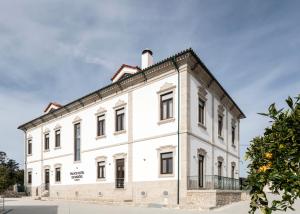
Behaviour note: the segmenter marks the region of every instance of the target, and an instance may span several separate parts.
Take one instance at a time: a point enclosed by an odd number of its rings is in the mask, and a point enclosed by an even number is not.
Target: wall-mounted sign
[[[71,179],[75,180],[73,181],[78,181],[83,178],[84,172],[85,171],[76,171],[74,172],[70,172]]]

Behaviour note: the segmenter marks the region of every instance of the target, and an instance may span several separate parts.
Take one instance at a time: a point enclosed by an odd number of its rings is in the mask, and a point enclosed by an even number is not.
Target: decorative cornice
[[[224,111],[225,109],[223,105],[219,105],[218,108],[218,114],[222,116],[224,116]]]
[[[61,129],[61,125],[60,124],[56,124],[56,127],[55,125],[54,130],[57,130]]]
[[[108,156],[97,156],[95,159],[96,162],[102,161],[106,161],[107,157]]]
[[[177,87],[175,86],[177,85],[172,84],[174,83],[169,83],[167,82],[165,83],[161,86],[159,91],[157,93],[159,94],[167,91],[172,90]]]
[[[224,162],[224,158],[222,156],[218,156],[217,159],[218,161],[223,162]]]
[[[197,151],[198,156],[201,155],[202,156],[206,156],[207,153],[206,150],[205,150],[201,148],[200,147]]]
[[[73,124],[81,122],[83,120],[78,116],[76,116],[73,120],[72,122]]]
[[[122,100],[118,100],[118,101],[113,108],[115,109],[118,108],[122,107],[126,105],[126,102]]]
[[[199,86],[198,89],[198,96],[204,101],[206,101],[207,100],[206,95],[207,97],[207,92],[203,86]]]
[[[177,147],[173,145],[165,145],[167,146],[162,146],[156,149],[160,152],[163,151],[171,151],[175,149]]]
[[[235,168],[236,164],[235,162],[231,162],[231,166],[234,166]]]
[[[119,159],[126,158],[127,157],[127,153],[116,153],[118,154],[114,154],[113,157],[115,159]]]

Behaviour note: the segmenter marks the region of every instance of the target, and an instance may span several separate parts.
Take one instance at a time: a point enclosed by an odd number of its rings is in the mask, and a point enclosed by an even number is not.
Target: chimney
[[[153,65],[153,56],[152,56],[153,54],[151,50],[150,49],[146,49],[142,51],[141,64],[141,68],[144,69],[152,65]]]

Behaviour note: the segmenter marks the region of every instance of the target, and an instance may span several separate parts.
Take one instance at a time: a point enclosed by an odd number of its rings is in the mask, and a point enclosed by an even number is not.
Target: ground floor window
[[[61,180],[61,168],[57,167],[59,168],[55,168],[55,182],[60,182]]]
[[[163,174],[172,174],[173,172],[173,152],[168,152],[166,153],[161,153],[160,156],[160,162],[161,164],[160,169],[160,173]]]
[[[105,177],[105,162],[103,161],[101,161],[97,163],[97,178],[100,179],[106,178]]]
[[[28,172],[28,184],[32,184],[32,172]]]
[[[117,159],[116,162],[116,188],[124,188],[124,184],[125,174],[124,170],[125,166],[125,160],[123,159]]]

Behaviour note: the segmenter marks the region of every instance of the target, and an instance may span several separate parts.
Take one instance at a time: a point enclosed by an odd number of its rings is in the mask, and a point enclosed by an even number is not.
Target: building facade
[[[45,110],[45,114],[18,127],[25,132],[25,184],[29,193],[33,196],[43,196],[60,199],[94,200],[116,202],[132,202],[138,204],[154,203],[168,206],[187,205],[212,207],[222,205],[238,199],[240,146],[240,119],[245,118],[244,114],[191,48],[153,65],[152,53],[149,49],[142,52],[142,68],[126,65],[122,65],[113,77],[111,84],[63,106],[56,103],[50,103]]]

